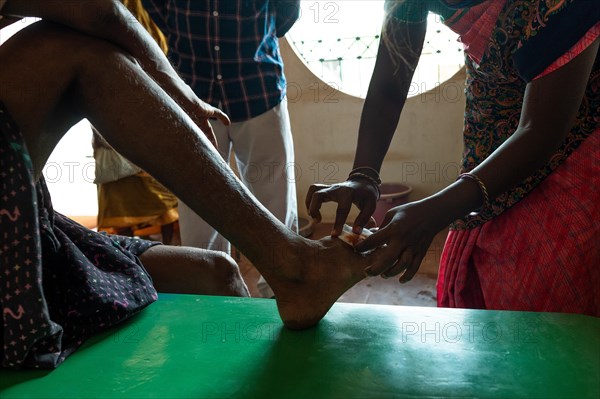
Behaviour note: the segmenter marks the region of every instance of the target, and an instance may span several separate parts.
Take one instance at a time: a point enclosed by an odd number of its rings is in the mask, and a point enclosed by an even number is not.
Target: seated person
[[[0,234],[2,238],[0,258],[0,303],[4,313],[0,361],[3,367],[56,367],[90,335],[121,322],[157,299],[156,290],[231,295],[248,295],[236,264],[226,254],[191,248],[171,247],[133,238],[106,235],[90,231],[54,211],[42,175],[43,166],[66,130],[85,117],[102,133],[109,144],[168,188],[241,250],[267,280],[275,293],[279,313],[286,327],[297,329],[315,325],[343,292],[362,279],[370,258],[357,254],[340,240],[330,238],[312,242],[294,233],[271,215],[245,188],[215,150],[209,119],[214,118],[229,124],[227,115],[199,100],[175,72],[156,43],[121,3],[115,0],[80,2],[29,0],[0,0],[0,28],[17,17],[34,16],[43,19],[18,32],[0,47],[0,174]]]

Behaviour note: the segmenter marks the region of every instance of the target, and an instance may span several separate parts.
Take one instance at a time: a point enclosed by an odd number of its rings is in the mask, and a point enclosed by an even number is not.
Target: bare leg
[[[179,247],[162,245],[153,247],[143,253],[140,259],[153,280],[155,288],[160,292],[214,295],[239,296],[249,296],[249,292],[243,280],[238,267],[234,260],[227,253],[187,247]]]
[[[270,214],[249,192],[234,175],[200,130],[172,99],[146,75],[136,62],[112,45],[50,24],[41,23],[14,37],[0,48],[3,67],[0,73],[0,96],[22,130],[38,175],[52,150],[67,129],[82,117],[88,117],[115,149],[148,172],[185,202],[244,253],[267,280],[275,292],[280,314],[287,327],[304,329],[317,323],[342,293],[363,278],[367,259],[352,252],[350,248],[337,240],[309,241],[292,232]]]

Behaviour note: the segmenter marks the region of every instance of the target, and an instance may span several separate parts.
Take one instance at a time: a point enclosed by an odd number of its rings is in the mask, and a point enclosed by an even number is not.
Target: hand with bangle
[[[411,280],[417,271],[435,235],[452,221],[476,208],[480,211],[489,205],[490,199],[487,186],[479,176],[473,173],[464,173],[459,176],[456,183],[439,193],[424,199],[396,207],[388,211],[378,231],[355,245],[356,252],[368,252],[378,248],[371,265],[365,272],[370,275],[380,275],[385,278],[400,275],[399,281],[403,283]],[[320,222],[319,209],[322,203],[332,201],[339,202],[332,236],[338,236],[341,231],[353,203],[359,208],[360,212],[354,223],[353,232],[360,233],[374,211],[380,194],[379,188],[381,181],[377,170],[368,166],[353,168],[346,181],[332,186],[320,185],[311,186],[307,198],[307,207],[311,216]]]
[[[381,195],[380,187],[381,183],[382,183],[378,172],[374,168],[368,167],[359,167],[353,169],[350,173],[347,180],[365,179],[370,182],[377,191],[378,195],[378,200]]]
[[[353,204],[357,206],[360,211],[353,225],[353,232],[357,234],[361,233],[363,228],[368,224],[375,210],[377,202],[380,196],[380,190],[381,180],[378,171],[371,167],[363,166],[352,169],[346,181],[332,185],[314,184],[310,187],[306,199],[306,205],[310,216],[319,223],[321,219],[320,208],[323,203],[333,201],[338,203],[337,208],[336,217],[331,235],[335,237],[339,236],[342,232],[343,226],[347,218]]]

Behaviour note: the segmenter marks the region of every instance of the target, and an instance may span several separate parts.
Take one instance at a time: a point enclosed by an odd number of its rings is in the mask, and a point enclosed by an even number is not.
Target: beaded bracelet
[[[358,167],[354,169],[350,172],[350,176],[351,175],[355,173],[363,173],[360,171],[370,171],[377,177],[369,176],[374,179],[376,184],[379,185],[382,183],[380,177],[379,172],[373,168],[366,166],[362,167]]]
[[[379,187],[380,183],[377,182],[379,181],[370,176],[366,174],[357,172],[351,172],[349,176],[348,175],[348,180],[350,180],[354,177],[362,178],[367,180],[375,187],[377,191],[378,199],[381,197],[381,192]]]
[[[457,180],[464,179],[462,178],[467,178],[472,180],[476,182],[478,185],[483,197],[483,203],[482,205],[476,213],[478,213],[483,209],[489,207],[489,196],[487,188],[483,181],[477,176],[471,173],[461,173],[457,178]]]

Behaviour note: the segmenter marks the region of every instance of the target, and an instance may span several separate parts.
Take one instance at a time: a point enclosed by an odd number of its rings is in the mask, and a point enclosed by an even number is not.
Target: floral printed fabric
[[[150,278],[136,256],[157,243],[125,237],[103,235],[87,229],[53,210],[43,178],[34,183],[31,161],[18,128],[0,102],[0,306],[3,318],[0,363],[2,367],[54,368],[81,345],[84,340],[93,334],[123,321],[157,299],[157,295]]]
[[[477,62],[470,57],[465,57],[467,74],[466,87],[466,102],[462,172],[470,171],[482,162],[516,131],[521,114],[522,101],[527,82],[543,71],[583,37],[598,21],[598,8],[593,1],[540,1],[508,0],[499,14],[485,47],[481,61]],[[453,223],[451,229],[469,229],[482,224],[501,214],[521,200],[560,165],[599,126],[598,111],[600,107],[600,59],[597,58],[576,120],[566,139],[545,166],[513,188],[492,200],[490,206],[475,216],[468,216]],[[558,55],[553,58],[545,57],[546,63],[532,66],[526,62],[529,54],[538,54],[549,48]],[[562,32],[554,42],[556,36],[546,32]],[[580,34],[581,26],[588,26]],[[564,30],[571,25],[572,30]]]

